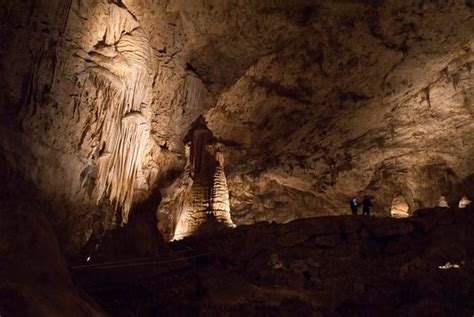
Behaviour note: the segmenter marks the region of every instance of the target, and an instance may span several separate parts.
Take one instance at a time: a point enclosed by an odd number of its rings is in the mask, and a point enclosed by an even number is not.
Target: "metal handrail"
[[[106,262],[102,263],[81,265],[71,267],[72,269],[77,270],[91,268],[114,268],[125,267],[140,266],[152,264],[158,264],[178,262],[191,259],[213,254],[212,252],[206,252],[190,256],[158,261],[139,261],[146,259],[153,259],[152,257],[144,258],[138,258],[127,260]]]
[[[207,256],[213,254],[209,252],[210,253],[201,254],[184,258],[175,259],[171,260],[159,261],[146,262],[142,263],[136,263],[119,265],[115,265],[101,266],[95,268],[102,269],[110,269],[115,268],[130,267],[137,266],[156,265],[165,264],[177,262],[181,262],[186,260]]]

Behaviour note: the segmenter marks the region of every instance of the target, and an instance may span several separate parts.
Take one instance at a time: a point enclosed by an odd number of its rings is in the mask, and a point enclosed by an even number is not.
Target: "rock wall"
[[[453,203],[459,201],[463,192],[472,192],[472,168],[469,163],[473,153],[472,96],[472,39],[468,30],[472,28],[472,8],[459,1],[452,3],[381,3],[375,6],[345,3],[346,10],[335,4],[324,3],[318,9],[318,17],[308,22],[315,34],[307,33],[286,43],[281,49],[260,59],[229,89],[221,94],[215,107],[208,112],[210,127],[219,136],[241,144],[244,152],[236,165],[247,166],[229,173],[230,191],[239,197],[249,195],[248,200],[258,201],[258,196],[248,192],[248,186],[239,180],[244,175],[272,180],[282,185],[314,196],[308,210],[322,210],[326,213],[349,213],[348,201],[351,194],[368,194],[375,197],[376,213],[388,215],[392,200],[399,191],[408,202],[412,210],[427,206],[435,206],[440,195],[447,195]],[[264,214],[268,211],[260,207],[257,213]],[[285,208],[285,213],[294,215],[294,211]],[[268,181],[258,181],[267,188]]]

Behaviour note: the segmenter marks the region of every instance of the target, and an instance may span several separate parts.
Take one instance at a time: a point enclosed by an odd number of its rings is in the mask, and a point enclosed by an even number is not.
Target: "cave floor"
[[[452,209],[442,208],[420,211],[413,217],[405,219],[342,216],[301,219],[285,224],[263,222],[185,239],[170,244],[173,254],[73,270],[76,282],[111,316],[223,316],[293,316],[300,313],[309,316],[448,316],[471,316],[474,312],[474,246],[473,242],[474,211],[472,207],[467,209]]]

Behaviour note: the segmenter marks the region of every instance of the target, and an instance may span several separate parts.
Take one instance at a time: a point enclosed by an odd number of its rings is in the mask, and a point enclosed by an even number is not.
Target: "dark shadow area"
[[[125,226],[106,231],[102,237],[93,234],[91,238],[82,251],[82,257],[88,263],[97,263],[143,257],[157,257],[162,253],[168,253],[169,249],[162,235],[158,230],[157,223],[156,211],[161,200],[160,190],[155,188],[147,199],[134,205],[130,214],[129,222]],[[89,261],[86,260],[90,257]]]

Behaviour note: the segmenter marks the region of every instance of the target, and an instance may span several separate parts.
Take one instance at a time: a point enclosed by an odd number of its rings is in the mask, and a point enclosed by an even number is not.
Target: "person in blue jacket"
[[[352,197],[350,202],[350,206],[352,211],[352,213],[354,216],[357,215],[358,208],[359,204],[356,197]]]

